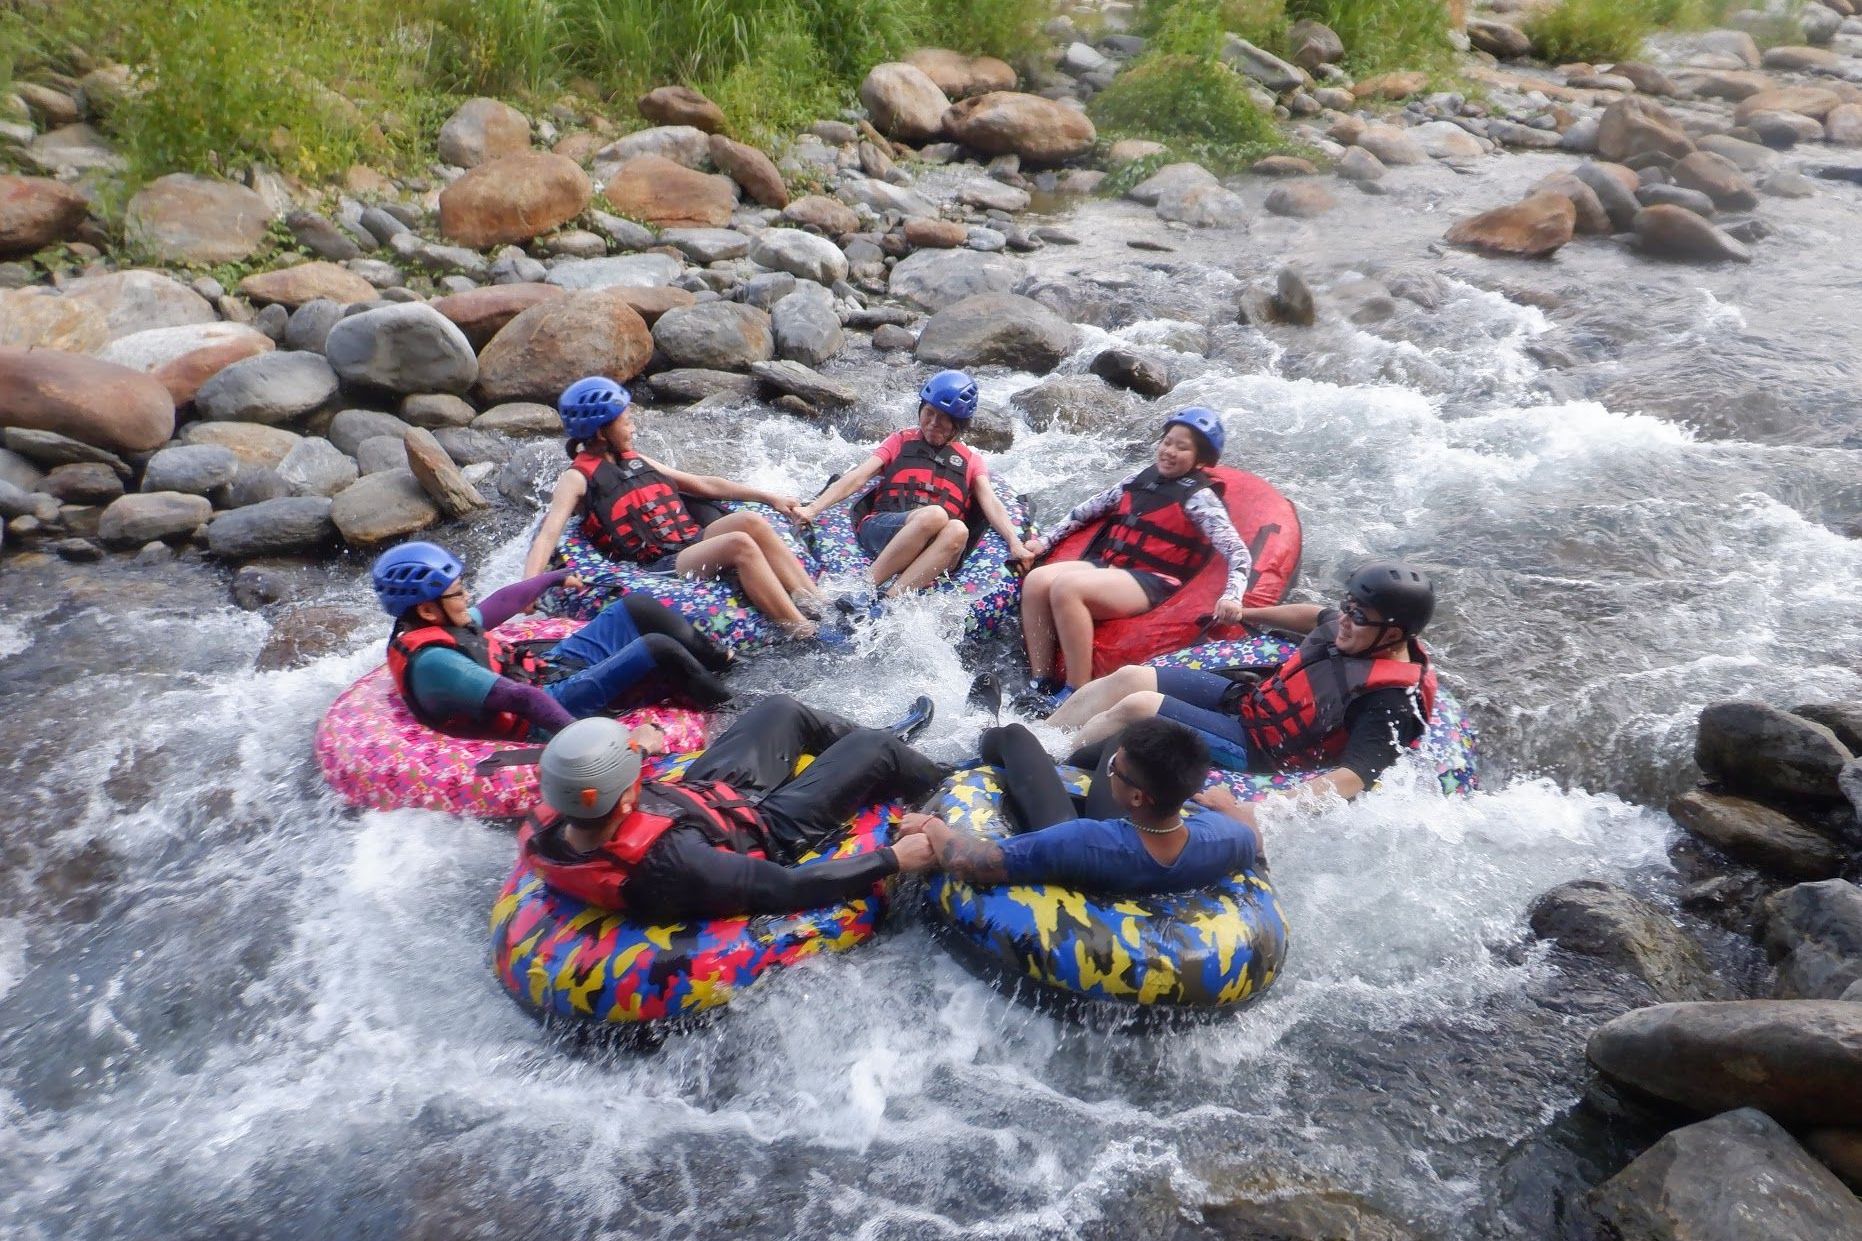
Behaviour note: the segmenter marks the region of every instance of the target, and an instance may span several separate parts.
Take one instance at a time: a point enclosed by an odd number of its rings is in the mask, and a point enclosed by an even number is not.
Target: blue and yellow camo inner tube
[[[939,937],[985,974],[1020,985],[1031,984],[1050,998],[1104,1002],[1108,1006],[1164,1011],[1226,1010],[1256,999],[1276,979],[1286,952],[1286,927],[1264,864],[1257,869],[1238,873],[1211,887],[1188,892],[1134,896],[1098,895],[1050,885],[1003,885],[979,888],[946,874],[936,874],[926,885],[927,908]],[[1010,834],[999,770],[983,766],[956,774],[939,790],[928,809],[955,828],[995,839]],[[1091,776],[1075,767],[1058,769],[1070,794],[1082,796]]]

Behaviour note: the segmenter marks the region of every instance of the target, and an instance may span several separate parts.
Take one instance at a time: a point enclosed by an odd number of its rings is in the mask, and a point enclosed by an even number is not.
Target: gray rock
[[[0,519],[10,520],[14,518],[36,514],[37,503],[32,493],[4,479],[0,479]],[[119,488],[122,483],[118,480]]]
[[[917,334],[904,327],[892,324],[881,324],[874,328],[872,335],[872,346],[875,350],[883,352],[897,352],[910,350],[916,346]]]
[[[440,510],[426,494],[410,469],[400,469],[364,476],[334,498],[330,516],[342,538],[352,546],[374,546],[426,528],[440,519]]]
[[[102,549],[88,539],[80,537],[74,537],[59,540],[51,545],[53,550],[61,559],[75,563],[85,563],[97,561],[102,558]]]
[[[1056,428],[1082,433],[1101,433],[1124,426],[1138,410],[1137,402],[1126,393],[1112,389],[1094,376],[1071,375],[1051,377],[1014,395],[1010,402],[1036,431],[1044,431]]]
[[[1637,201],[1644,206],[1665,205],[1679,207],[1703,218],[1710,217],[1717,212],[1711,199],[1703,192],[1672,184],[1648,184],[1640,187],[1635,194]]]
[[[1247,219],[1247,204],[1240,196],[1218,184],[1193,186],[1186,189],[1172,190],[1161,196],[1154,210],[1160,219],[1185,223],[1195,227],[1234,227],[1244,225]]]
[[[329,330],[324,352],[332,367],[345,383],[397,393],[463,393],[477,381],[478,369],[476,354],[461,329],[427,304],[401,304],[349,315]]]
[[[1667,204],[1644,207],[1637,215],[1633,226],[1639,247],[1643,252],[1661,257],[1690,260],[1750,262],[1751,253],[1748,247],[1713,224],[1685,208]]]
[[[751,368],[752,373],[762,385],[784,395],[797,397],[811,406],[840,408],[854,405],[858,398],[856,393],[843,385],[836,383],[795,361],[756,362]]]
[[[342,452],[356,458],[362,444],[369,439],[381,436],[404,437],[410,427],[393,415],[373,410],[350,409],[341,411],[332,419],[327,432],[329,442]]]
[[[232,483],[239,472],[240,460],[228,447],[201,444],[167,446],[154,454],[146,465],[141,490],[147,492],[163,491],[205,496]]]
[[[466,518],[490,506],[466,478],[431,432],[417,428],[410,431],[404,443],[403,454],[413,475],[430,498],[451,518]]]
[[[735,397],[751,397],[757,388],[753,376],[731,372],[699,368],[677,368],[656,373],[646,381],[655,399],[672,404],[691,404],[714,396]]]
[[[1005,234],[997,230],[983,226],[972,225],[966,230],[965,245],[969,250],[987,253],[999,252],[1007,248],[1007,238]]]
[[[356,461],[325,438],[305,437],[286,454],[276,467],[277,473],[298,496],[331,497],[355,482],[359,474]]]
[[[546,283],[569,289],[598,289],[615,287],[642,288],[666,287],[676,281],[684,270],[679,260],[667,254],[649,253],[580,260],[562,260],[553,265],[545,279]]]
[[[375,240],[378,246],[388,246],[395,237],[412,232],[410,228],[398,218],[379,206],[367,208],[361,213],[360,224]]]
[[[1089,371],[1112,386],[1129,390],[1148,397],[1162,396],[1174,386],[1167,366],[1158,360],[1122,347],[1115,347],[1099,352],[1089,365]]]
[[[678,249],[693,262],[706,264],[742,257],[750,253],[751,239],[743,233],[731,229],[713,228],[682,228],[668,230],[662,233],[659,240]]]
[[[213,555],[226,560],[246,560],[260,557],[292,555],[313,551],[328,543],[337,533],[331,517],[332,501],[326,496],[302,496],[269,500],[220,514],[208,528],[208,546]]]
[[[1313,293],[1303,278],[1293,269],[1289,267],[1280,270],[1276,277],[1276,285],[1271,304],[1273,312],[1278,321],[1299,326],[1310,326],[1316,321],[1316,306]]]
[[[348,314],[345,306],[330,299],[319,298],[306,302],[291,314],[283,332],[282,343],[286,349],[323,353],[330,330]]]
[[[1826,726],[1755,701],[1712,704],[1701,713],[1694,757],[1705,774],[1732,790],[1760,798],[1775,797],[1832,801],[1841,799],[1835,783],[1838,772],[1855,756]]]
[[[1031,200],[1027,192],[991,179],[979,179],[966,182],[958,189],[958,201],[970,206],[1009,212],[1018,212],[1026,209]]]
[[[1074,349],[1078,337],[1074,327],[1035,300],[1009,293],[982,293],[951,304],[935,313],[924,327],[916,346],[916,356],[927,364],[968,369],[994,364],[1041,374],[1051,370]]]
[[[99,521],[98,536],[106,546],[123,549],[136,548],[152,540],[169,540],[188,536],[212,518],[212,506],[205,497],[171,492],[129,493],[112,502],[104,511]]]
[[[1798,12],[1798,21],[1806,44],[1816,47],[1823,47],[1832,43],[1842,26],[1843,17],[1833,10],[1821,4],[1811,3],[1803,6]]]
[[[396,236],[388,243],[390,250],[408,265],[434,274],[457,273],[483,278],[489,275],[489,263],[476,251],[460,246],[446,245],[422,239],[411,233]]]
[[[452,459],[464,469],[480,465],[497,466],[510,459],[512,452],[510,444],[498,434],[471,428],[444,428],[434,431],[434,438],[447,452]]]
[[[856,206],[865,205],[877,212],[896,212],[905,218],[934,217],[939,214],[937,206],[916,192],[891,185],[882,180],[848,177],[838,186],[834,194],[843,201]]]
[[[537,283],[544,282],[550,270],[543,262],[520,253],[501,257],[489,267],[488,278],[494,284]]]
[[[753,307],[727,302],[713,302],[668,310],[653,324],[652,333],[655,345],[675,366],[723,370],[746,370],[754,362],[774,358],[774,339],[769,315]]]
[[[770,228],[758,235],[750,249],[750,259],[761,267],[789,273],[802,280],[809,280],[825,286],[845,279],[848,273],[848,259],[832,241],[796,228]]]
[[[1776,1121],[1759,1110],[1743,1108],[1670,1132],[1624,1170],[1592,1192],[1588,1202],[1609,1236],[1629,1241],[1840,1241],[1862,1235],[1862,1205],[1834,1174],[1807,1153]]]
[[[1586,161],[1573,170],[1575,176],[1592,190],[1617,231],[1627,231],[1632,228],[1635,217],[1641,206],[1632,192],[1619,179],[1590,161]]]
[[[1005,293],[1013,289],[1025,273],[1025,265],[1019,260],[1001,255],[988,255],[966,250],[919,250],[901,260],[891,271],[887,291],[893,297],[934,312],[965,298],[982,293]]]
[[[251,315],[251,325],[275,342],[282,342],[289,317],[289,310],[280,303],[268,304],[255,313],[251,312],[249,307],[233,298],[225,298],[220,309],[228,320],[238,322],[246,315]]]
[[[842,328],[832,294],[820,284],[803,281],[788,295],[777,302],[771,312],[771,321],[777,356],[813,367],[819,366],[839,352],[843,342]]]
[[[1304,71],[1230,32],[1226,36],[1220,53],[1221,59],[1240,73],[1254,80],[1275,94],[1282,94],[1297,89],[1309,80]]]
[[[1781,158],[1776,151],[1762,145],[1724,134],[1707,134],[1697,140],[1700,149],[1714,153],[1730,161],[1737,167],[1746,172],[1764,172],[1776,167]]]
[[[597,228],[604,233],[622,250],[644,250],[656,244],[657,239],[653,231],[645,225],[625,218],[598,211],[590,211],[589,216]]]
[[[0,481],[6,482],[24,490],[31,490],[44,474],[27,458],[8,448],[0,448]]]
[[[1791,714],[1830,729],[1833,735],[1853,754],[1862,754],[1862,704],[1852,703],[1826,702],[1801,705],[1794,708]]]
[[[1774,995],[1781,999],[1838,999],[1862,979],[1862,889],[1846,881],[1833,879],[1821,882],[1800,884],[1771,895],[1763,904],[1764,946],[1779,970]]]
[[[273,468],[245,463],[241,463],[238,472],[221,494],[221,507],[234,509],[294,495],[294,489]]]
[[[1359,183],[1366,183],[1378,180],[1386,175],[1387,169],[1383,163],[1369,151],[1361,147],[1354,146],[1348,148],[1335,164],[1334,170],[1339,177]]]
[[[308,352],[270,352],[243,359],[217,372],[200,387],[195,398],[196,408],[206,420],[247,422],[276,426],[298,420],[326,406],[337,394],[340,380],[324,357]]]
[[[0,434],[0,441],[14,454],[46,468],[55,468],[60,465],[93,462],[108,465],[124,478],[130,477],[131,471],[127,463],[113,453],[55,432],[8,426]]]
[[[1558,886],[1538,897],[1528,913],[1532,930],[1539,938],[1554,940],[1562,951],[1594,958],[1643,980],[1662,1000],[1696,1000],[1728,997],[1729,991],[1715,978],[1711,966],[1698,945],[1665,914],[1614,884],[1597,880],[1578,880]]]
[[[1820,141],[1824,135],[1823,123],[1814,118],[1787,111],[1757,111],[1746,117],[1745,126],[1756,134],[1766,146],[1779,149],[1787,149],[1802,143]]]
[[[358,447],[355,454],[359,473],[363,476],[408,468],[409,464],[403,438],[398,435],[380,435],[364,440]]]
[[[322,259],[341,262],[358,257],[361,253],[360,248],[352,238],[331,221],[315,212],[300,210],[288,214],[286,224],[299,244]]]
[[[1758,802],[1696,790],[1670,801],[1669,812],[1683,827],[1737,859],[1779,875],[1800,879],[1820,879],[1836,875],[1845,863],[1841,848],[1826,835]]]
[[[767,311],[772,309],[775,303],[798,287],[796,277],[786,272],[763,272],[745,281],[743,301],[747,304]]]
[[[1147,206],[1155,207],[1166,194],[1200,186],[1220,185],[1215,175],[1199,164],[1191,162],[1181,162],[1164,166],[1126,192],[1126,197]]]
[[[1862,1005],[1827,1000],[1743,1001],[1662,1004],[1624,1014],[1601,1026],[1590,1038],[1586,1054],[1594,1066],[1614,1080],[1701,1114],[1739,1107],[1757,1107],[1786,1124],[1850,1124],[1862,1111]]]
[[[444,393],[418,393],[405,396],[398,409],[400,419],[413,426],[434,430],[444,427],[460,427],[469,425],[478,412],[461,397]]]
[[[562,425],[556,410],[551,406],[529,402],[509,402],[492,407],[474,419],[470,429],[493,434],[514,437],[555,437],[562,435]],[[459,465],[472,464],[454,451],[452,441],[435,434]]]
[[[1422,147],[1404,130],[1394,125],[1379,123],[1367,125],[1354,144],[1367,150],[1386,165],[1414,165],[1428,162],[1429,157]]]
[[[555,257],[592,258],[606,256],[608,249],[608,240],[603,236],[585,229],[568,229],[538,240],[538,244],[548,254]]]
[[[351,272],[360,276],[377,289],[388,289],[402,285],[405,278],[400,269],[385,261],[363,258],[348,261],[344,266]]]

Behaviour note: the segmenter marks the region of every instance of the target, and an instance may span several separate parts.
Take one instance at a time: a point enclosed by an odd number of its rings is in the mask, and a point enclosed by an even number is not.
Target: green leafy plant
[[[1645,40],[1655,27],[1650,6],[1630,0],[1562,0],[1556,7],[1536,12],[1524,27],[1538,56],[1553,63],[1631,60],[1640,55]]]
[[[1286,15],[1290,20],[1309,19],[1324,23],[1338,33],[1345,49],[1345,67],[1359,77],[1381,72],[1404,69],[1446,73],[1452,68],[1454,53],[1449,37],[1447,5],[1441,0],[1286,0]]]
[[[1149,55],[1092,100],[1089,109],[1094,121],[1110,136],[1144,137],[1162,142],[1181,158],[1192,158],[1221,173],[1239,167],[1286,145],[1270,114],[1262,110],[1251,96],[1245,79],[1214,58],[1177,54]]]

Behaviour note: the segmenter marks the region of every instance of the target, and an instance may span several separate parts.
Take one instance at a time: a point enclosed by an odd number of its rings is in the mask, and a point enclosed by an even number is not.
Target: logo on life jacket
[[[477,717],[439,717],[425,709],[410,688],[409,671],[418,653],[435,648],[458,651],[491,672],[527,684],[538,684],[549,678],[552,669],[540,652],[555,642],[509,644],[475,627],[427,625],[391,635],[386,661],[394,684],[416,719],[431,729],[452,735],[521,738],[527,734],[530,722],[513,713],[503,712]]]
[[[1345,716],[1352,702],[1366,694],[1393,687],[1409,691],[1425,724],[1433,710],[1438,679],[1425,647],[1416,639],[1409,640],[1410,661],[1342,654],[1334,645],[1338,626],[1335,621],[1314,630],[1285,664],[1241,697],[1235,710],[1245,727],[1250,748],[1266,754],[1278,767],[1312,767],[1337,758],[1346,748]]]
[[[553,859],[542,847],[541,838],[555,830],[561,820],[555,812],[539,804],[527,816],[520,843],[527,861],[546,883],[563,893],[605,909],[622,911],[626,909],[625,889],[654,843],[674,827],[695,827],[714,848],[755,858],[767,857],[772,847],[766,828],[753,803],[722,782],[682,783],[647,782],[640,786],[639,801],[607,843],[578,861]]]
[[[971,498],[967,482],[967,461],[955,445],[936,449],[914,433],[910,433],[879,483],[867,499],[868,513],[904,512],[935,504],[956,520],[968,520]]]
[[[686,507],[675,487],[636,453],[623,453],[617,463],[595,452],[583,452],[571,464],[588,481],[583,506],[582,532],[604,556],[646,565],[683,549],[702,537],[702,529]]]
[[[1154,465],[1145,469],[1123,490],[1117,506],[1081,558],[1109,567],[1154,573],[1186,583],[1212,559],[1215,550],[1184,507],[1194,495],[1218,485],[1200,469],[1172,479],[1163,478]]]

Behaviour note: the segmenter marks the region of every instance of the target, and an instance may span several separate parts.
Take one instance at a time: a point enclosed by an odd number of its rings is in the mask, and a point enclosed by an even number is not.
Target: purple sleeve
[[[508,712],[526,719],[538,730],[553,733],[558,732],[576,720],[554,697],[542,689],[521,683],[506,677],[500,677],[485,698],[485,709],[490,712]]]
[[[480,602],[477,608],[485,628],[490,629],[502,624],[535,601],[544,591],[558,584],[571,575],[572,570],[564,569],[545,573],[497,590]]]

